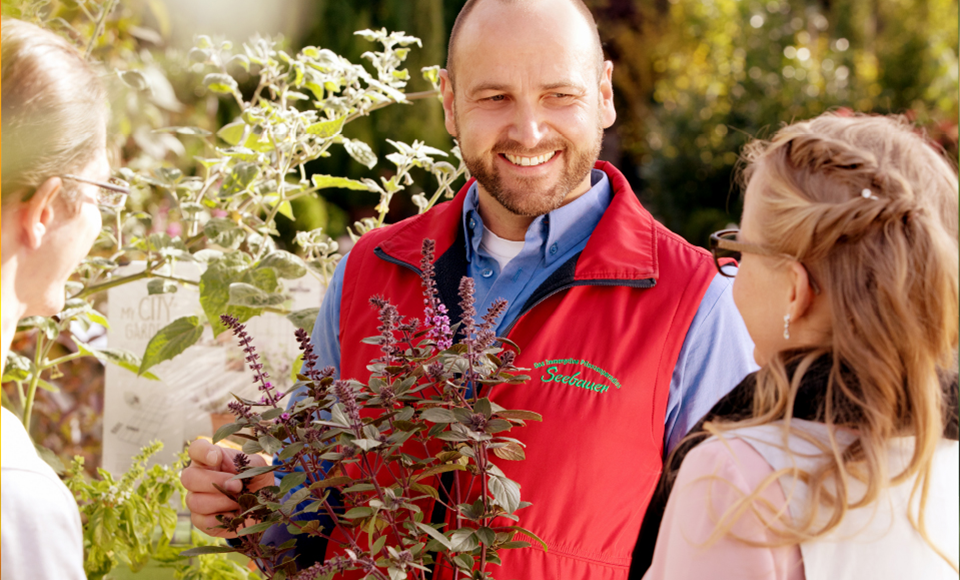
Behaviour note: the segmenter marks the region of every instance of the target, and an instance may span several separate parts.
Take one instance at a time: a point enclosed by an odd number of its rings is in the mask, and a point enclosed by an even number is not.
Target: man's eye
[[[502,95],[496,95],[489,97],[485,100],[492,102],[500,102],[504,100],[506,96]]]

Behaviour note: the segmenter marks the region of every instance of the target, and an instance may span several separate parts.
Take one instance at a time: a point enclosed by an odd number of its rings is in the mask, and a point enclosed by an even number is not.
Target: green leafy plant
[[[363,54],[373,71],[320,47],[309,47],[290,55],[275,40],[256,38],[234,53],[232,44],[199,36],[185,63],[202,79],[200,89],[237,112],[233,121],[221,127],[167,126],[146,132],[156,137],[179,138],[198,154],[179,158],[173,166],[157,158],[137,164],[145,169],[124,168],[119,171],[135,188],[125,208],[105,211],[103,232],[67,287],[68,307],[56,317],[24,320],[21,330],[38,332],[33,356],[11,355],[3,381],[15,383],[15,401],[5,396],[5,404],[17,411],[29,429],[37,388],[57,389],[46,377],[57,377],[59,365],[88,354],[153,379],[150,368],[177,356],[197,342],[208,324],[216,337],[225,329],[217,316],[225,311],[243,321],[266,312],[287,316],[295,326],[310,326],[316,309],[291,312],[283,282],[311,275],[327,281],[339,257],[339,246],[321,228],[296,234],[300,256],[278,246],[277,215],[295,218],[293,201],[334,188],[378,193],[377,216],[355,223],[350,233],[354,238],[383,224],[394,196],[413,184],[410,169],[421,167],[437,179],[434,193],[413,196],[421,212],[453,193],[452,184],[466,172],[456,148],[452,154],[458,166],[443,160],[448,154],[420,143],[390,142],[397,151],[386,156],[394,168],[377,181],[307,173],[305,164],[328,155],[331,147],[343,147],[355,161],[372,170],[379,161],[367,143],[343,136],[344,126],[383,107],[436,97],[438,89],[406,95],[403,91],[411,75],[401,65],[418,39],[400,32],[364,30],[356,34],[381,48]],[[104,291],[144,279],[150,294],[174,293],[183,285],[198,287],[200,316],[181,317],[158,331],[142,355],[119,349],[93,349],[71,332],[97,324],[109,327],[107,319],[92,307]],[[113,69],[129,97],[150,93],[155,78],[129,50],[122,57],[102,50],[101,36],[122,37],[116,27],[133,27],[123,19],[111,20],[117,1],[81,2],[73,24],[49,11],[51,1],[4,3],[4,13],[31,19],[67,32],[88,56],[103,55],[105,67]],[[151,230],[161,215],[140,209],[158,195],[170,205],[163,218],[178,225],[179,235]],[[178,275],[177,263],[194,263],[203,271],[198,280]],[[61,335],[60,342],[73,342],[76,350],[51,359],[51,348]],[[436,86],[438,67],[428,67],[423,75]],[[256,86],[245,92],[237,76]]]
[[[76,457],[67,472],[66,483],[78,502],[84,524],[83,538],[85,555],[84,568],[90,580],[103,578],[120,564],[135,572],[141,570],[153,559],[173,565],[181,578],[211,578],[201,572],[219,570],[223,580],[246,579],[249,574],[244,568],[222,556],[206,558],[195,563],[187,562],[179,554],[185,547],[172,545],[177,524],[177,512],[171,505],[178,496],[182,503],[186,492],[179,480],[179,473],[187,459],[184,452],[172,466],[161,465],[147,466],[148,459],[162,448],[162,442],[153,442],[142,449],[127,472],[118,478],[103,469],[98,470],[99,479],[89,479],[84,473],[84,459]],[[192,545],[211,545],[210,541],[194,537]]]
[[[403,318],[391,303],[375,296],[370,302],[379,314],[381,334],[364,340],[380,347],[382,356],[369,366],[373,373],[367,383],[332,379],[333,368],[318,369],[307,332],[297,329],[304,362],[291,402],[269,382],[251,338],[237,318],[225,314],[221,320],[235,332],[263,396],[258,402],[239,398],[229,406],[238,419],[217,431],[214,441],[233,435],[245,439],[244,454],[266,452],[277,456],[273,466],[252,467],[243,453],[234,462],[245,488],[236,494],[219,489],[240,504],[240,513],[220,517],[221,527],[240,536],[236,550],[256,560],[267,578],[328,579],[345,570],[362,570],[370,579],[428,578],[431,565],[453,567],[458,577],[489,578],[488,564],[500,562],[499,551],[530,546],[527,542],[513,540],[518,532],[536,539],[536,535],[518,526],[516,512],[529,504],[520,500],[520,485],[506,477],[493,459],[523,460],[523,444],[505,433],[541,416],[531,411],[508,410],[476,394],[485,385],[522,383],[529,379],[513,365],[518,348],[503,338],[499,346],[493,330],[507,303],[498,299],[476,324],[472,279],[464,277],[459,286],[463,319],[452,328],[444,306],[439,301],[433,277],[434,241],[425,239],[421,264],[425,308],[423,320]],[[334,546],[332,558],[299,571],[291,553],[300,537],[326,537]],[[429,522],[424,509],[437,501],[453,514],[449,528]],[[262,543],[263,536],[273,526],[284,526],[296,537],[278,546]],[[246,487],[252,477],[267,473],[282,475],[279,485],[253,490]],[[227,548],[190,549],[185,555],[219,553]]]

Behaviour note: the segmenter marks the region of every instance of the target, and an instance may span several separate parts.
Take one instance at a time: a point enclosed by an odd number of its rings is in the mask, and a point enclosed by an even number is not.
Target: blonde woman
[[[670,492],[646,579],[848,579],[957,578],[960,517],[958,473],[956,354],[958,343],[957,177],[950,164],[903,121],[881,117],[827,115],[782,128],[771,141],[749,145],[743,175],[746,188],[741,228],[715,233],[710,241],[720,272],[735,276],[733,295],[755,345],[755,360],[761,367],[706,416],[699,435],[691,436],[675,453],[670,465],[682,464],[678,474],[667,471],[659,492]],[[651,509],[637,550],[632,577],[639,578],[644,543],[650,546]]]
[[[111,172],[105,154],[107,97],[96,75],[79,54],[62,39],[35,26],[12,19],[2,19],[2,255],[2,346],[0,361],[5,361],[20,318],[36,315],[54,315],[64,308],[64,283],[93,244],[102,226],[98,205],[119,206],[125,194],[125,183],[107,183]],[[82,530],[76,501],[51,468],[40,459],[19,418],[2,408],[2,533],[2,580],[84,580]]]

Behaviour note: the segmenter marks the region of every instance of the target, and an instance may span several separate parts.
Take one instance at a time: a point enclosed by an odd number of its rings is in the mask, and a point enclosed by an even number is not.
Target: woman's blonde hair
[[[104,149],[108,99],[105,90],[95,70],[69,42],[53,33],[31,24],[5,17],[0,25],[2,60],[2,165],[2,204],[28,198],[38,186],[51,177],[78,171]]]
[[[821,344],[803,351],[780,352],[758,372],[752,419],[733,423],[708,423],[707,429],[716,434],[742,427],[782,420],[788,436],[797,389],[812,363],[826,354],[833,357],[820,419],[831,428],[831,446],[823,446],[825,465],[819,472],[798,474],[809,486],[813,511],[804,521],[781,520],[774,530],[787,544],[808,541],[824,535],[837,526],[847,510],[874,502],[885,488],[914,480],[913,495],[920,494],[919,513],[909,519],[928,541],[924,519],[932,458],[943,433],[945,406],[940,374],[956,371],[958,336],[958,179],[952,165],[903,119],[895,117],[825,115],[782,128],[769,142],[755,141],[746,148],[741,184],[762,173],[762,188],[750,190],[764,243],[803,262],[823,288],[832,313],[832,328]],[[911,461],[901,473],[888,473],[888,441],[899,436],[914,436],[916,441]],[[832,436],[834,425],[854,429],[858,435],[856,442],[841,450]],[[855,501],[848,497],[848,477],[864,481],[866,494]],[[759,497],[759,489],[730,511],[740,513]],[[825,524],[811,514],[824,511],[829,515]]]

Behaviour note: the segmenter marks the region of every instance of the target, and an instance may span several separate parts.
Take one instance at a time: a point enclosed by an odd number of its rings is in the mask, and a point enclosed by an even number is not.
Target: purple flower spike
[[[379,319],[381,324],[378,328],[381,334],[379,341],[380,346],[384,356],[379,360],[389,365],[394,364],[398,354],[402,351],[397,345],[395,333],[402,323],[402,319],[396,307],[388,301],[379,296],[375,296],[370,299],[370,304],[379,310]]]
[[[269,405],[274,405],[278,398],[273,391],[273,385],[267,381],[269,377],[268,373],[263,370],[263,364],[259,362],[259,355],[252,343],[252,338],[246,331],[245,326],[238,321],[238,319],[229,315],[221,315],[220,319],[224,324],[232,330],[245,354],[245,359],[250,369],[254,374],[254,383],[260,383],[259,390],[263,391],[265,395],[260,404]]]
[[[299,348],[303,353],[303,361],[302,374],[306,375],[312,380],[317,381],[323,378],[321,371],[317,370],[316,365],[318,358],[314,351],[310,335],[303,328],[298,328],[295,333]]]
[[[425,239],[422,245],[421,256],[421,277],[424,290],[424,325],[428,328],[427,339],[435,342],[437,350],[444,350],[452,347],[452,335],[446,306],[439,300],[436,286],[434,262],[435,250],[435,240]]]

